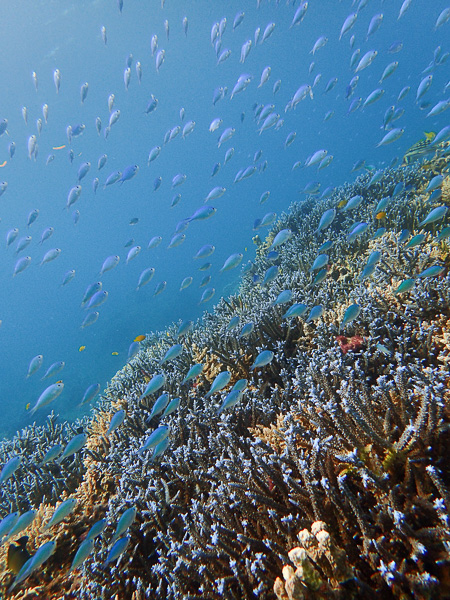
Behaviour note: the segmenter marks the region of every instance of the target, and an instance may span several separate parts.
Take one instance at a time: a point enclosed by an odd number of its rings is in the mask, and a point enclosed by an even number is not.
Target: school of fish
[[[27,156],[31,164],[38,163],[46,177],[59,177],[51,173],[60,159],[72,164],[72,179],[59,183],[61,190],[55,202],[72,227],[89,215],[89,202],[110,202],[111,189],[119,190],[113,201],[126,202],[136,180],[145,178],[151,202],[159,202],[162,213],[184,203],[183,190],[192,176],[172,163],[173,144],[184,144],[183,153],[195,152],[191,143],[197,135],[208,148],[207,178],[194,204],[173,226],[173,233],[167,237],[156,228],[146,238],[141,230],[138,239],[119,240],[108,256],[92,256],[92,277],[78,303],[83,309],[72,316],[79,329],[102,328],[102,308],[115,300],[107,288],[112,278],[139,262],[132,291],[144,307],[172,285],[181,303],[184,291],[194,283],[196,271],[200,271],[198,302],[202,307],[219,295],[221,274],[239,268],[248,248],[230,247],[228,257],[213,267],[207,261],[216,251],[213,226],[216,213],[238,210],[226,207],[240,194],[239,183],[271,172],[271,157],[256,146],[251,157],[239,150],[243,141],[242,124],[251,122],[250,130],[256,145],[261,136],[273,136],[274,152],[286,154],[286,161],[292,161],[293,196],[307,194],[323,199],[331,195],[334,185],[324,188],[318,179],[346,147],[326,148],[326,130],[338,118],[351,120],[377,103],[384,106],[380,113],[371,113],[370,124],[380,137],[372,149],[375,166],[360,157],[346,177],[365,169],[373,174],[368,188],[382,177],[381,165],[406,164],[449,151],[443,146],[450,138],[445,111],[450,107],[450,80],[438,90],[436,82],[450,55],[443,46],[437,45],[430,63],[417,66],[419,72],[401,76],[403,43],[393,40],[388,49],[377,45],[377,32],[387,24],[376,0],[343,1],[349,12],[341,23],[330,22],[328,31],[320,31],[309,50],[310,65],[299,65],[299,81],[285,81],[283,71],[264,62],[248,64],[263,46],[272,45],[273,53],[293,31],[301,45],[302,29],[308,27],[308,12],[318,9],[316,0],[286,1],[284,10],[289,12],[289,23],[279,24],[274,6],[272,20],[256,22],[252,36],[239,34],[248,18],[246,9],[212,22],[208,42],[220,85],[202,90],[210,96],[215,117],[210,120],[201,114],[187,114],[181,96],[179,110],[159,140],[152,137],[145,155],[130,148],[129,164],[118,165],[114,159],[114,133],[127,122],[127,136],[134,136],[123,94],[132,95],[137,86],[147,89],[147,102],[140,107],[150,132],[153,120],[168,123],[163,94],[153,94],[155,78],[162,77],[171,60],[170,37],[185,37],[187,52],[192,31],[189,15],[180,14],[177,24],[163,18],[164,35],[150,34],[148,56],[137,59],[130,53],[116,69],[122,71],[123,93],[113,93],[105,86],[104,105],[94,107],[99,116],[76,122],[64,115],[65,139],[54,145],[46,137],[46,127],[65,92],[66,76],[58,67],[52,71],[54,95],[43,101],[39,117],[25,105],[17,107],[27,129],[26,139],[11,126],[6,115],[0,121],[5,178],[14,167],[17,152]],[[86,267],[75,263],[56,280],[45,272],[65,255],[64,233],[37,209],[2,220],[5,240],[2,259],[8,263],[11,278],[26,278],[32,269],[39,269],[42,283],[59,295]],[[43,375],[28,415],[47,414],[60,396],[70,398],[70,388],[62,379],[68,357],[47,363],[43,353],[28,358],[28,367],[22,377],[38,379],[37,371]],[[429,195],[430,210],[415,232],[401,231],[399,241],[409,248],[420,246],[427,238],[430,225],[443,224],[450,210],[441,200],[443,175],[432,178],[424,192]],[[11,590],[34,572],[54,553],[56,543],[50,540],[29,557],[25,542],[18,540],[12,551],[16,577]],[[186,263],[185,277],[173,283],[159,277],[159,259],[152,252],[165,243],[164,258],[191,237],[196,241],[196,254],[178,258]],[[303,107],[326,95],[330,106],[321,119],[323,130],[316,136],[314,150],[302,154]],[[345,203],[325,211],[316,230],[317,237],[326,231],[340,211],[355,214],[354,223],[346,236],[350,244],[369,229],[369,223],[358,220],[358,208],[364,201],[363,195],[355,195]],[[175,412],[181,400],[164,393],[165,377],[162,371],[149,379],[140,399],[161,391],[147,420]],[[126,534],[138,514],[134,505],[124,511],[116,527],[105,564],[115,561],[125,552],[130,538]],[[160,423],[143,442],[138,454],[155,461],[170,446],[170,426]],[[290,304],[293,292],[283,289],[273,304],[285,306],[284,318],[301,317],[308,323],[322,317],[325,307]],[[22,515],[13,512],[0,522],[0,544],[16,536],[34,520],[34,510]],[[83,449],[89,436],[82,430],[64,446],[53,447],[42,461],[64,460]],[[323,244],[309,270],[315,286],[325,279],[330,262],[331,239]],[[342,81],[330,68],[326,52],[331,40],[337,41],[342,49],[340,59],[349,62],[348,81]],[[73,559],[72,569],[78,568],[93,550],[95,538],[101,534],[107,523],[103,520],[95,524]],[[245,392],[248,380],[238,380],[217,408],[217,415],[237,405]],[[276,223],[277,213],[269,210],[265,215],[248,219],[248,246],[254,234]],[[449,32],[450,7],[432,7],[434,33]],[[77,507],[71,497],[60,504],[45,528],[54,528]],[[413,112],[420,122],[415,145],[402,146],[402,137],[408,133],[407,117]],[[293,236],[289,228],[278,231],[267,250],[269,258],[276,258],[279,248]],[[416,0],[396,1],[398,28],[403,27]],[[229,370],[218,374],[205,398],[225,389],[232,378]],[[101,383],[91,383],[76,404],[89,406],[101,392]],[[1,467],[0,484],[12,477],[22,462],[17,455]],[[91,88],[105,83],[84,81],[79,88],[79,100],[83,110],[89,106]],[[382,256],[375,251],[361,268],[360,280],[371,277]],[[83,141],[91,130],[102,139],[103,153],[94,155]],[[251,371],[269,366],[275,354],[266,347],[254,360]],[[254,285],[270,286],[280,271],[272,264],[261,279],[254,275]],[[340,324],[341,331],[360,314],[361,307],[355,302],[347,308]],[[256,197],[258,209],[276,194],[277,173],[273,171],[272,187]],[[127,344],[126,358],[134,358],[146,336],[140,334]],[[49,78],[49,73],[31,72],[30,94],[40,95],[40,78]],[[181,343],[170,346],[160,365],[178,358],[184,349]],[[373,217],[383,226],[389,198],[380,199]],[[387,162],[380,158],[380,148],[395,143],[399,155]],[[1,202],[13,201],[15,192],[6,180],[0,183]],[[104,25],[98,32],[98,44],[109,50],[113,41]],[[438,263],[418,274],[418,278],[437,277],[445,270]],[[127,418],[122,409],[112,416],[108,436]],[[202,363],[191,366],[182,383],[192,381],[202,373]],[[166,156],[174,174],[169,181],[157,171]],[[235,121],[220,113],[225,102],[237,104]],[[399,284],[396,295],[411,290],[416,280],[408,279]],[[333,93],[345,98],[347,109],[339,114]],[[250,335],[254,327],[251,322],[240,328],[239,339]],[[173,196],[168,207],[159,200],[160,189]],[[438,241],[450,237],[448,226],[436,234]],[[126,1],[118,0],[119,13],[126,18]],[[138,231],[141,214],[128,221]],[[387,229],[381,225],[372,238],[383,236]],[[400,183],[391,196],[404,192],[404,185]],[[88,341],[77,349],[84,355],[89,345]],[[297,159],[294,163],[291,147],[297,147]],[[152,294],[143,289],[154,281]],[[257,7],[274,4],[257,0]],[[251,271],[251,260],[243,268]],[[228,69],[222,79],[220,69]],[[230,330],[238,324],[230,322]]]

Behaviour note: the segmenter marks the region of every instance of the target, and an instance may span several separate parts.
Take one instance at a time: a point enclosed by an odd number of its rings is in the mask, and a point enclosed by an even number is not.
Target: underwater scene
[[[28,3],[2,0],[0,139],[0,440],[0,599],[91,600],[326,600],[429,600],[450,598],[450,395],[450,5],[444,0],[36,0]]]

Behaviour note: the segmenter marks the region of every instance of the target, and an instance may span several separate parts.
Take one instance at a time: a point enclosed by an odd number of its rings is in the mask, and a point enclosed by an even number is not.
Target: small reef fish
[[[182,385],[198,377],[202,372],[204,368],[204,364],[199,363],[192,366],[189,370],[187,374],[182,381]]]
[[[369,225],[367,222],[360,222],[353,226],[353,227],[347,236],[347,241],[350,242],[354,241],[359,235],[361,235],[368,229]]]
[[[417,275],[418,278],[422,278],[435,277],[440,275],[445,272],[445,267],[443,266],[438,265],[434,265],[426,269]]]
[[[137,291],[150,282],[153,277],[155,272],[155,268],[148,268],[141,272],[138,282],[138,284],[136,290]]]
[[[395,295],[408,292],[409,291],[413,288],[415,284],[415,280],[413,279],[406,279],[398,285],[398,286],[394,292]]]
[[[405,248],[412,248],[422,244],[425,240],[426,236],[426,234],[420,234],[416,235],[412,238],[406,243]]]
[[[128,361],[130,360],[139,353],[140,349],[139,343],[137,342],[132,342],[129,347],[128,351],[128,355],[127,359]]]
[[[69,573],[81,566],[88,556],[93,552],[95,540],[90,538],[84,540],[80,545],[75,555],[70,568]]]
[[[291,290],[282,290],[278,295],[276,299],[274,300],[273,305],[276,306],[290,302],[293,296],[293,294]]]
[[[178,357],[182,353],[183,349],[183,348],[182,344],[176,344],[169,348],[168,350],[163,358],[160,363],[161,365]]]
[[[92,525],[85,539],[87,540],[90,539],[94,540],[97,537],[104,531],[107,525],[107,519],[103,518]]]
[[[309,270],[312,272],[316,271],[321,269],[327,265],[329,261],[329,256],[326,254],[321,254],[317,256]]]
[[[72,513],[76,506],[77,502],[76,498],[69,498],[60,504],[53,514],[49,522],[44,526],[43,531],[45,531],[53,526],[58,524],[69,515]]]
[[[97,396],[100,391],[101,387],[100,383],[96,383],[89,386],[86,390],[81,401],[80,406],[90,402]]]
[[[241,262],[243,258],[243,254],[241,253],[237,253],[231,255],[227,258],[219,272],[222,272],[230,270],[236,268]]]
[[[403,158],[402,166],[406,166],[412,163],[417,160],[419,160],[429,154],[433,154],[435,151],[433,144],[433,140],[435,139],[436,135],[433,131],[429,133],[425,133],[425,138],[421,139],[408,149]]]
[[[110,434],[118,428],[123,422],[126,416],[126,411],[122,409],[113,414],[113,415],[111,419],[110,424],[106,433],[106,436],[110,435]]]
[[[263,367],[267,365],[272,361],[274,357],[274,353],[272,351],[268,350],[263,350],[265,351],[260,352],[256,358],[253,364],[251,365],[250,370]]]
[[[111,541],[112,546],[120,536],[132,525],[136,518],[137,514],[137,506],[133,506],[124,511],[124,512],[121,516],[117,524],[115,532]]]
[[[24,565],[31,557],[26,547],[28,540],[28,536],[24,536],[19,539],[11,544],[8,549],[7,558],[7,567],[14,575],[18,574]]]
[[[155,402],[153,406],[150,414],[146,420],[149,423],[156,416],[160,415],[165,409],[169,402],[169,393],[163,393]]]
[[[309,322],[317,320],[323,315],[324,311],[324,307],[321,305],[315,305],[311,310],[306,321],[306,323],[311,323]]]
[[[109,551],[108,555],[105,561],[103,566],[107,566],[111,562],[118,559],[125,551],[130,541],[130,536],[126,536],[117,540]]]
[[[254,324],[253,322],[249,322],[243,326],[240,333],[239,338],[246,338],[250,336],[254,329]]]
[[[160,443],[167,438],[170,433],[170,427],[167,425],[162,425],[153,431],[153,432],[146,440],[143,446],[139,449],[138,454],[141,454],[146,451],[157,446]]]
[[[232,374],[228,371],[224,371],[217,375],[213,382],[209,391],[205,396],[205,399],[209,398],[210,396],[226,387],[231,379]]]
[[[8,535],[17,522],[19,517],[19,512],[15,511],[15,512],[10,513],[3,518],[0,522],[0,541],[4,535]]]
[[[419,224],[419,228],[429,224],[443,219],[448,211],[448,207],[444,205],[441,205],[432,210],[423,221]]]
[[[99,316],[99,312],[95,311],[87,314],[83,321],[80,328],[84,328],[89,326],[95,323],[97,320]]]
[[[60,455],[63,450],[63,446],[60,444],[56,444],[49,449],[44,456],[41,462],[41,465],[45,465],[45,464],[54,460]]]
[[[207,288],[203,293],[200,300],[199,304],[205,303],[209,301],[214,296],[215,292],[215,288]]]
[[[58,462],[60,463],[66,458],[72,456],[76,453],[80,451],[85,445],[88,438],[88,434],[83,432],[76,435],[68,442]]]
[[[162,418],[168,416],[174,412],[179,408],[181,402],[181,398],[178,397],[171,400],[165,409]]]
[[[243,393],[240,389],[232,389],[227,395],[219,408],[216,412],[217,417],[225,410],[234,406],[241,400]]]
[[[9,459],[3,467],[0,473],[0,485],[12,476],[20,466],[22,461],[22,456],[14,456]]]
[[[37,511],[32,509],[19,516],[15,523],[9,531],[5,539],[5,541],[13,537],[15,537],[29,526],[34,521]]]
[[[27,374],[27,379],[29,377],[39,370],[43,363],[43,355],[37,355],[30,361]]]
[[[277,247],[285,243],[292,237],[292,233],[291,230],[287,229],[283,229],[277,233],[270,246],[269,250],[272,250]]]
[[[361,309],[360,305],[356,303],[351,305],[345,310],[344,316],[340,325],[340,329],[344,328],[347,324],[357,318],[360,313]]]
[[[165,375],[163,373],[154,375],[147,385],[143,393],[139,399],[141,400],[147,396],[156,392],[160,389],[165,385],[166,381]]]
[[[40,408],[47,405],[56,399],[62,392],[64,388],[64,383],[60,383],[52,384],[44,390],[38,399],[35,405],[32,409],[30,414],[33,414]]]
[[[319,270],[316,275],[312,283],[312,285],[317,285],[326,279],[328,271],[327,268],[322,268],[324,269]]]
[[[24,563],[11,586],[9,587],[8,592],[9,593],[19,584],[31,575],[35,571],[39,569],[50,557],[56,551],[56,541],[52,540],[41,545],[33,556]]]
[[[300,317],[304,316],[308,308],[307,305],[300,303],[295,303],[284,313],[283,318]]]

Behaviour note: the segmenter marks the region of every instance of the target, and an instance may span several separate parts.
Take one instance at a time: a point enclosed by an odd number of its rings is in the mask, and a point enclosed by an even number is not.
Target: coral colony
[[[375,183],[367,172],[320,201],[310,195],[276,222],[267,239],[254,238],[258,245],[256,262],[244,266],[239,290],[196,323],[173,324],[164,332],[148,335],[138,354],[113,378],[89,419],[73,425],[59,423],[52,413],[43,427],[29,426],[1,445],[1,597],[64,599],[274,599],[369,598],[424,600],[449,597],[449,491],[450,313],[448,211],[431,212],[449,204],[448,152],[424,165],[385,170]],[[425,188],[434,175],[444,174],[439,200],[430,202]],[[345,206],[358,204],[357,215]]]

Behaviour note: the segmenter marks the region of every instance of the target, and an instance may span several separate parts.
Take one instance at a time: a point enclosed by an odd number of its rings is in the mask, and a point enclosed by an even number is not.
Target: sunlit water
[[[304,196],[299,192],[310,181],[320,181],[322,190],[354,179],[360,173],[350,173],[353,164],[361,157],[376,168],[386,167],[428,131],[437,131],[448,124],[448,112],[426,119],[427,111],[448,96],[449,62],[432,68],[433,84],[421,100],[428,108],[415,104],[417,88],[429,63],[447,52],[450,22],[435,30],[436,18],[447,5],[446,1],[413,0],[402,19],[397,18],[402,2],[371,0],[359,12],[354,27],[339,41],[340,28],[347,16],[358,8],[349,1],[310,0],[303,23],[289,28],[299,3],[243,1],[168,2],[125,0],[122,14],[115,1],[23,2],[1,1],[0,72],[2,87],[0,118],[8,118],[8,128],[0,140],[0,178],[9,185],[0,199],[0,336],[1,352],[0,371],[1,433],[6,436],[34,421],[41,422],[52,407],[66,420],[82,414],[90,407],[77,408],[88,385],[98,382],[103,386],[126,361],[129,345],[137,335],[163,328],[173,321],[198,318],[222,296],[237,291],[239,269],[221,274],[219,270],[230,253],[243,252],[244,263],[254,258],[254,243],[254,221],[273,211],[279,214]],[[103,288],[110,293],[97,322],[89,328],[79,328],[87,312],[79,306],[86,287],[97,280],[105,257],[119,254],[119,267],[102,275]],[[182,246],[166,249],[178,222],[194,213],[214,186],[225,186],[226,194],[211,203],[218,210],[210,220],[190,223]],[[385,134],[381,127],[388,106],[404,107],[406,113],[392,126],[406,129],[402,137],[390,146],[375,147]],[[345,91],[354,73],[349,64],[355,49],[379,51],[372,65],[361,72],[353,97],[345,99]],[[254,106],[272,104],[285,124],[260,133],[254,117]],[[55,403],[31,416],[29,410],[46,387],[60,378],[66,387]],[[218,66],[210,29],[225,16],[227,20],[221,47],[231,49],[231,57]],[[317,172],[317,166],[292,170],[294,162],[304,160],[320,148],[335,156],[329,167]],[[95,119],[99,116],[105,129],[109,119],[107,99],[112,92],[121,115],[107,139],[96,132]],[[67,211],[65,207],[69,190],[76,184],[78,166],[88,160],[93,166],[82,182],[82,197]],[[27,157],[27,138],[34,133],[45,102],[49,108],[48,122],[38,137],[37,161]],[[206,275],[197,268],[207,261],[212,261],[210,285],[216,293],[209,303],[200,305],[200,281]],[[108,174],[132,164],[140,165],[134,179],[102,189]],[[378,86],[386,91],[377,103],[347,115],[350,102],[359,96],[364,99]],[[284,108],[301,84],[311,84],[322,74],[312,94],[287,113]],[[180,134],[164,147],[166,130],[190,121],[195,120],[195,130],[183,140]],[[255,175],[233,184],[237,171],[251,165],[258,150],[262,150]],[[166,58],[157,74],[150,44],[155,34]],[[242,73],[253,76],[248,88],[230,101],[231,90]],[[62,359],[67,365],[54,379],[40,381],[47,367]],[[156,269],[153,281],[136,292],[139,275],[148,266]],[[26,380],[29,361],[39,353],[44,356],[43,368]],[[262,34],[271,21],[276,27],[268,40],[255,46],[255,30],[260,26]],[[125,244],[132,238],[143,250],[127,265]],[[192,259],[203,244],[214,244],[215,253],[204,261]],[[33,258],[28,269],[12,278],[16,261],[27,254]],[[86,124],[85,133],[68,143],[65,127]],[[372,16],[383,12],[381,27],[366,41],[366,35]],[[53,247],[63,250],[55,261],[38,266],[45,252]],[[217,139],[226,127],[235,127],[234,138],[217,148]],[[124,72],[128,55],[133,54],[129,91],[124,90]],[[400,63],[394,74],[379,84],[384,68],[394,60]],[[244,65],[239,63],[241,45],[250,38],[252,47]],[[31,234],[32,243],[16,257],[17,240]],[[15,243],[6,249],[6,233],[16,226],[20,233]],[[148,152],[156,145],[163,146],[159,158],[147,166]],[[228,96],[212,105],[214,89],[227,86]],[[147,116],[144,112],[152,94],[159,100],[157,110]],[[171,190],[171,179],[178,173],[187,175],[185,184]],[[62,276],[71,268],[77,271],[73,281],[61,288]],[[39,246],[42,231],[50,225],[56,230],[51,238]],[[311,50],[320,35],[329,40],[313,57]],[[216,116],[224,120],[221,128],[210,134],[208,126]],[[157,249],[146,249],[150,239],[159,234],[164,239]],[[58,95],[52,78],[56,67],[61,73],[61,87]],[[241,9],[246,13],[242,22],[233,32],[233,18]],[[258,89],[262,70],[270,65],[270,79]],[[27,215],[38,207],[39,218],[27,229]],[[90,89],[83,105],[80,100],[80,86],[87,81]],[[156,284],[164,280],[168,286],[161,295],[153,297]],[[180,293],[181,280],[193,275],[193,285]],[[288,134],[295,130],[297,138],[288,149],[283,146]],[[98,172],[97,161],[104,152],[109,156],[106,166]],[[407,85],[412,88],[404,100],[397,102],[398,93]],[[234,146],[234,157],[224,166],[225,151]],[[135,61],[142,63],[142,84],[138,84]],[[16,155],[11,160],[7,149],[12,140],[16,143]],[[329,93],[323,91],[333,76],[339,81]],[[80,221],[74,226],[72,210],[80,210]],[[398,53],[388,51],[396,41],[403,45]],[[211,179],[214,163],[221,162],[220,172]],[[260,206],[260,196],[269,189],[270,198]],[[172,198],[180,192],[182,200],[171,209]],[[100,182],[96,196],[91,186],[95,176]],[[155,178],[162,177],[161,189],[153,191]],[[107,28],[107,46],[102,42],[101,27]],[[21,107],[27,106],[28,124],[23,121]],[[282,85],[275,96],[272,88],[279,78]],[[34,87],[31,72],[37,73],[38,91]],[[189,23],[186,36],[182,25],[185,15]],[[71,165],[67,154],[71,147],[75,157]],[[47,157],[53,153],[56,158],[46,166]],[[169,21],[169,40],[163,21]],[[324,123],[328,110],[335,114]]]

